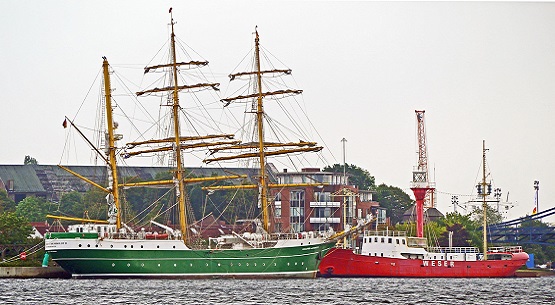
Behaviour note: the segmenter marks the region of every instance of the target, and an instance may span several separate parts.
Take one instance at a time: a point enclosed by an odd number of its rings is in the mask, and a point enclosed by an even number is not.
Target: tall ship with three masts
[[[202,278],[209,277],[260,278],[280,277],[309,278],[315,277],[321,259],[342,235],[338,234],[331,236],[320,233],[296,234],[272,233],[270,222],[270,208],[272,200],[268,190],[272,186],[268,178],[266,160],[267,156],[322,150],[314,142],[283,143],[265,142],[263,120],[264,113],[263,102],[265,97],[295,94],[301,90],[288,90],[264,92],[262,88],[262,78],[268,74],[282,73],[289,74],[291,70],[260,70],[258,31],[255,40],[255,63],[254,71],[235,74],[230,78],[248,77],[255,80],[254,93],[222,100],[227,103],[245,99],[251,101],[256,119],[256,141],[245,143],[232,140],[233,136],[229,134],[196,136],[181,135],[179,118],[184,108],[180,105],[179,92],[194,89],[217,88],[218,83],[180,84],[178,75],[182,69],[208,65],[206,61],[195,61],[181,62],[177,61],[173,16],[171,22],[170,63],[145,68],[145,73],[160,70],[166,71],[173,82],[169,86],[137,92],[138,96],[158,93],[169,92],[168,105],[171,109],[172,125],[170,129],[173,133],[172,137],[128,143],[123,154],[127,157],[164,151],[171,152],[174,167],[171,179],[143,182],[125,183],[120,180],[119,168],[116,162],[119,136],[115,135],[112,111],[109,63],[104,57],[103,65],[106,123],[106,142],[104,151],[96,150],[105,162],[108,170],[108,186],[102,186],[62,166],[67,171],[87,181],[106,193],[109,208],[108,221],[87,221],[69,227],[69,232],[49,233],[45,240],[45,248],[54,261],[75,277],[99,277]],[[211,177],[189,177],[184,174],[184,159],[182,151],[200,147],[210,149],[210,156],[203,162],[208,163],[237,158],[253,158],[258,161],[259,171],[256,185],[229,185],[225,188],[245,188],[258,190],[258,205],[261,210],[261,221],[255,222],[253,231],[227,234],[211,237],[200,246],[192,242],[190,224],[187,220],[192,212],[188,200],[186,184],[242,177],[238,175]],[[174,188],[179,217],[179,227],[174,227],[151,221],[166,232],[157,236],[147,236],[144,231],[134,229],[121,218],[122,189],[139,186],[168,186]],[[253,152],[221,156],[216,155],[229,150],[234,151],[249,150]],[[159,147],[140,150],[134,150],[147,145],[159,145]]]

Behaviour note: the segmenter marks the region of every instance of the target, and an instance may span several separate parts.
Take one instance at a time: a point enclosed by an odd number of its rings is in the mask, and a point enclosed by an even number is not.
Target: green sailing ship
[[[97,151],[106,163],[108,174],[108,186],[104,187],[64,167],[60,167],[105,192],[109,207],[107,221],[97,221],[59,217],[52,218],[81,221],[77,224],[70,225],[68,232],[48,233],[45,240],[45,249],[56,263],[77,278],[315,278],[320,261],[329,249],[335,245],[336,240],[353,231],[334,234],[329,232],[272,233],[271,214],[272,197],[270,191],[272,187],[304,186],[308,184],[288,185],[276,185],[269,182],[266,160],[268,156],[322,150],[313,142],[283,143],[265,142],[263,121],[264,115],[263,101],[265,97],[298,94],[301,90],[285,90],[270,92],[262,92],[262,79],[265,75],[290,74],[290,70],[260,70],[259,37],[256,30],[254,71],[229,75],[233,79],[247,76],[255,80],[254,93],[222,100],[226,105],[244,99],[252,103],[255,120],[257,140],[247,143],[232,140],[229,134],[194,137],[181,135],[179,116],[183,110],[179,102],[179,91],[192,89],[217,88],[218,83],[178,84],[180,67],[189,69],[194,66],[203,66],[208,63],[201,61],[177,62],[175,48],[174,22],[170,9],[171,27],[170,63],[145,68],[145,73],[160,70],[167,71],[172,81],[170,86],[137,92],[138,96],[161,92],[169,92],[169,103],[172,113],[171,137],[127,144],[126,157],[147,153],[166,151],[173,153],[173,179],[126,184],[120,182],[116,160],[118,153],[117,141],[121,138],[113,131],[117,127],[112,118],[113,109],[110,84],[110,67],[105,57],[103,63],[106,134],[105,149]],[[205,163],[217,162],[232,159],[230,155],[216,156],[222,152],[251,150],[251,153],[235,153],[235,158],[254,158],[259,165],[256,185],[233,185],[212,188],[242,188],[258,190],[258,205],[261,211],[261,218],[254,227],[253,232],[243,232],[211,237],[202,247],[192,241],[191,235],[195,233],[186,221],[192,213],[188,200],[186,184],[241,177],[237,175],[212,177],[190,178],[184,174],[183,151],[193,147],[204,147],[210,150],[210,159],[204,159]],[[168,226],[152,221],[167,233],[153,236],[132,228],[122,220],[121,191],[127,187],[164,186],[174,188],[179,217],[179,228]],[[139,146],[152,144],[161,145],[157,148],[131,151]]]

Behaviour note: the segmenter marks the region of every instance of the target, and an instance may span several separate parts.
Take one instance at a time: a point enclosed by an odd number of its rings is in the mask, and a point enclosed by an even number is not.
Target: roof
[[[48,232],[60,232],[66,229],[62,228],[56,225],[56,226],[49,224],[45,221],[46,222],[32,222],[29,224],[33,227],[43,236]]]
[[[436,208],[429,208],[424,210],[424,216],[425,220],[431,220],[433,221],[440,218],[445,216]],[[415,206],[416,205],[412,205],[409,209],[404,212],[403,217],[403,221],[409,221],[414,218],[416,217]]]
[[[6,185],[6,189],[10,192],[16,193],[39,194],[51,194],[55,195],[73,191],[86,192],[91,188],[91,185],[78,178],[66,171],[56,165],[0,165],[0,178]],[[128,178],[135,177],[140,181],[154,180],[158,174],[167,172],[173,170],[168,167],[144,167],[135,166],[131,167],[118,167],[120,177]],[[229,175],[234,174],[239,174],[246,175],[250,178],[257,174],[257,170],[248,168],[186,168],[187,172],[195,176]],[[105,185],[107,180],[107,170],[105,166],[66,166],[67,168],[101,185]],[[13,181],[13,189],[10,189],[10,180]]]
[[[37,193],[46,192],[38,177],[33,165],[2,165],[0,168],[0,177],[5,184],[7,190],[12,190],[16,192],[33,192]],[[13,180],[13,189],[11,189],[9,180]]]

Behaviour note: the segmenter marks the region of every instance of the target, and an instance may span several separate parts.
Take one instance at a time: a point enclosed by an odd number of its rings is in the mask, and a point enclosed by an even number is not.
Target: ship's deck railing
[[[326,236],[326,232],[306,231],[308,232],[294,233],[275,233],[269,234],[271,240],[272,239],[302,239],[311,238],[322,237]]]
[[[488,250],[489,253],[504,253],[502,252],[509,253],[518,253],[523,252],[522,247],[520,246],[506,246],[504,247],[489,247]]]
[[[383,231],[369,230],[365,230],[364,232],[364,236],[378,236],[397,237],[406,237],[407,235],[406,231],[399,231],[387,230]]]
[[[430,252],[439,253],[480,253],[480,250],[476,247],[429,247],[426,249]]]

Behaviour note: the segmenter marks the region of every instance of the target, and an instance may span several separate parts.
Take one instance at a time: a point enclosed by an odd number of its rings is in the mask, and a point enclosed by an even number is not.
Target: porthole
[[[133,245],[131,245],[130,248],[133,248]]]
[[[191,268],[193,266],[191,262],[190,265]]]
[[[206,263],[206,267],[208,267],[208,265],[210,264]]]
[[[174,245],[173,248],[174,249],[177,247]]]
[[[302,262],[301,265],[304,265],[304,262]]]
[[[160,248],[159,244],[158,246],[157,244],[157,248]]]
[[[124,248],[127,248],[127,245],[124,245]]]
[[[112,263],[112,267],[115,267],[115,263]]]
[[[274,266],[277,266],[276,262],[275,264],[274,262]],[[289,263],[288,264],[289,266]]]
[[[219,268],[221,265],[220,263],[217,264]]]
[[[141,245],[140,247],[142,250],[143,246],[143,245]]]
[[[80,244],[77,246],[82,247],[82,245]]]
[[[113,245],[110,245],[110,248],[113,248]]]
[[[96,248],[100,247],[97,245],[99,244],[95,245]]]
[[[90,244],[86,244],[88,245],[86,246],[90,248]]]
[[[174,264],[174,267],[178,266],[176,265],[178,264]]]
[[[246,266],[249,266],[249,263],[246,263]]]
[[[156,265],[159,267],[160,267],[160,264]]]
[[[295,267],[297,264],[297,262],[295,262]]]
[[[262,265],[265,266],[266,266],[264,262]]]
[[[127,263],[127,267],[130,267],[130,263]]]
[[[144,263],[141,263],[141,267],[144,267]]]
[[[290,266],[290,263],[287,263],[287,266]]]
[[[241,266],[241,263],[238,263],[238,266]]]

